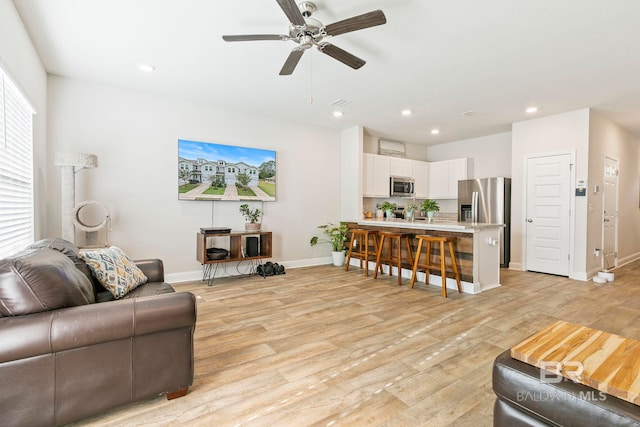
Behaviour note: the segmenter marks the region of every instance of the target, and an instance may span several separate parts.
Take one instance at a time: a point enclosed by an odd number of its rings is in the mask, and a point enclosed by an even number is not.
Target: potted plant
[[[436,200],[426,199],[422,202],[421,207],[422,211],[426,213],[429,220],[430,222],[434,216],[434,212],[438,212],[440,210],[438,202]]]
[[[389,219],[393,217],[393,213],[396,209],[397,207],[396,203],[388,202],[385,201],[381,206],[380,208],[385,212],[385,216]]]
[[[242,204],[239,209],[240,213],[244,216],[247,222],[245,225],[245,229],[248,231],[260,231],[262,225],[259,223],[262,213],[259,208],[253,209],[249,208],[248,204]]]
[[[328,238],[320,238],[317,236],[312,237],[309,245],[314,246],[319,243],[329,243],[332,248],[333,265],[340,266],[344,265],[345,259],[344,244],[347,239],[349,230],[347,225],[343,223],[338,224],[328,223],[317,227],[322,230],[327,237]]]
[[[411,222],[414,220],[415,215],[414,215],[416,210],[418,210],[418,206],[415,200],[410,200],[412,201],[409,201],[405,209],[406,217],[407,220]]]

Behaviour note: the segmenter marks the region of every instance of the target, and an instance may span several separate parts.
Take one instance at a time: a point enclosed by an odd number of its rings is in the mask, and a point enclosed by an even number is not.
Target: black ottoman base
[[[511,358],[509,349],[495,359],[493,370],[493,389],[497,397],[497,401],[494,407],[494,426],[542,426],[546,425],[559,426],[640,426],[640,407],[602,392],[567,379],[557,380],[548,376],[541,380],[541,372],[538,368]]]

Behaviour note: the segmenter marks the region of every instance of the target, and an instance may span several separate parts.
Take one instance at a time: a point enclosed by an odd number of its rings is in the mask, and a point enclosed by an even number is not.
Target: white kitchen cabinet
[[[413,167],[414,161],[410,159],[401,158],[393,157],[389,157],[390,169],[390,176],[411,178],[413,175]]]
[[[431,162],[429,169],[429,189],[428,193],[430,199],[457,199],[457,188],[459,180],[468,179],[467,158],[456,159],[436,162]]]
[[[448,198],[449,190],[449,161],[438,161],[436,162],[431,162],[429,166],[429,183],[428,194],[430,199],[444,199]]]
[[[389,197],[390,173],[390,164],[388,156],[383,156],[367,153],[363,153],[363,197]]]
[[[449,173],[448,171],[449,179],[449,198],[454,199],[458,199],[458,181],[468,179],[468,165],[467,158],[461,158],[459,159],[454,159],[449,161]]]
[[[413,174],[415,198],[419,198],[421,199],[428,198],[429,170],[430,165],[428,162],[413,160],[412,170]]]

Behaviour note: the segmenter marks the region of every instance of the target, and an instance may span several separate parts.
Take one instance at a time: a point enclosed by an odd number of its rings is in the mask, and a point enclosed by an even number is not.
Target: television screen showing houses
[[[179,200],[201,200],[210,201],[214,200],[237,201],[275,201],[276,195],[276,155],[275,151],[185,140],[178,140],[178,186]]]

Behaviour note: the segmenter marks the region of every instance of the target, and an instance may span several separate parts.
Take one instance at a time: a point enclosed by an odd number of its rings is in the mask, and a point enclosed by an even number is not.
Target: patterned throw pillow
[[[114,245],[108,248],[92,249],[84,249],[80,250],[80,254],[101,284],[117,299],[122,297],[137,287],[147,282],[147,278],[139,267],[119,248]]]

